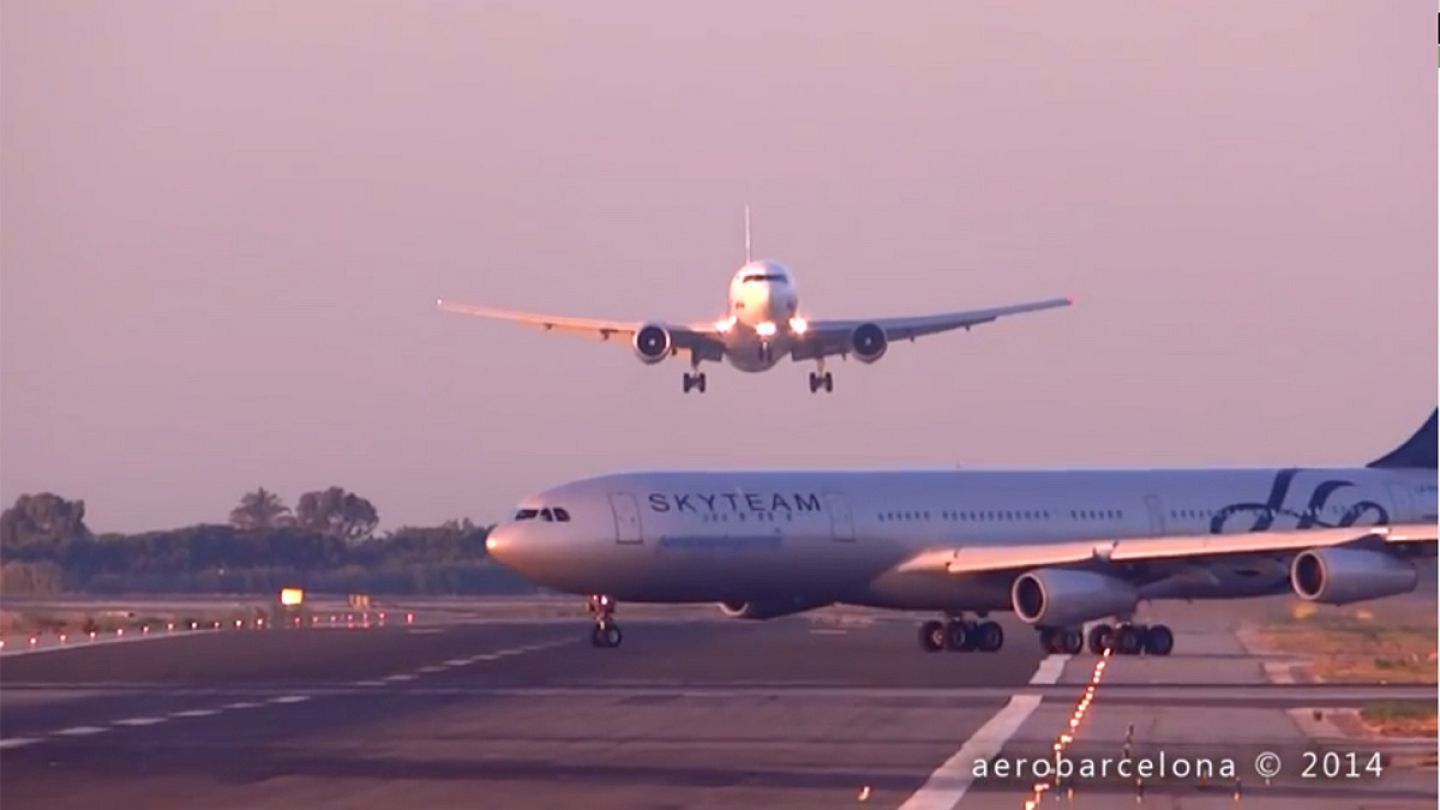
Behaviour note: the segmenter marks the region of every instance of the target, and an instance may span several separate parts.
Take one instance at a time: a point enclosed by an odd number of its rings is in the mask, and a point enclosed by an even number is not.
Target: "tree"
[[[85,506],[83,500],[70,501],[52,493],[45,492],[37,494],[21,494],[14,505],[0,513],[0,547],[11,553],[44,552],[54,554],[63,546],[75,541],[89,538],[91,533],[84,523]]]
[[[246,493],[237,507],[230,512],[230,523],[240,529],[267,529],[289,525],[294,521],[290,516],[291,511],[277,494],[260,487],[255,491]]]
[[[337,486],[333,486],[323,491],[307,492],[301,496],[296,509],[297,524],[302,528],[350,541],[367,539],[378,525],[378,512],[371,502]]]

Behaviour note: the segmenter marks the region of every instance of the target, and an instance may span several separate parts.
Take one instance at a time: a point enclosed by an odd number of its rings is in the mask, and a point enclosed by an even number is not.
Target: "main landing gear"
[[[685,373],[683,377],[683,393],[689,393],[692,389],[702,393],[706,392],[706,375],[703,371],[693,373]]]
[[[614,620],[615,605],[614,600],[606,595],[597,595],[589,598],[587,602],[587,610],[596,616],[595,625],[592,630],[591,637],[592,646],[599,648],[614,648],[619,646],[624,638],[618,623]]]
[[[1172,652],[1174,645],[1174,636],[1169,627],[1163,624],[1147,625],[1126,622],[1114,627],[1105,623],[1094,625],[1088,633],[1088,645],[1091,652],[1101,654],[1108,648],[1119,655],[1137,655],[1143,653],[1150,655],[1165,656]]]
[[[1038,627],[1038,633],[1041,649],[1048,653],[1055,654],[1068,654],[1072,655],[1080,653],[1084,645],[1084,637],[1080,628],[1048,627]]]
[[[812,394],[822,389],[827,393],[832,392],[834,387],[833,376],[830,372],[817,373],[813,372],[809,376],[809,389]]]
[[[944,621],[932,620],[922,623],[919,629],[919,641],[921,648],[928,652],[937,652],[943,650],[962,652],[978,651],[983,652],[998,652],[1004,645],[1004,630],[998,623],[986,620],[977,622],[958,618],[951,618]]]

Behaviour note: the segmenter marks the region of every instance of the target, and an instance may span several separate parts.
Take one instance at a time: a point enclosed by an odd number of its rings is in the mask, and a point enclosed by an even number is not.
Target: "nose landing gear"
[[[811,394],[815,393],[823,388],[827,393],[832,392],[834,386],[832,374],[828,372],[820,373],[811,372],[809,376],[809,386]]]
[[[589,598],[587,602],[587,610],[596,616],[595,625],[592,630],[591,637],[592,646],[599,648],[616,648],[623,642],[623,635],[618,624],[614,619],[615,605],[614,600],[607,595],[596,595]]]
[[[693,389],[703,394],[706,390],[706,374],[702,372],[685,373],[683,377],[683,393],[688,393]]]

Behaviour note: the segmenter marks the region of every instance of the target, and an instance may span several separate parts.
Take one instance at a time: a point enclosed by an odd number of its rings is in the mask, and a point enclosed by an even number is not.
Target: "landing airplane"
[[[883,357],[891,342],[988,323],[1001,317],[1072,305],[1067,297],[974,310],[917,316],[846,320],[808,320],[800,315],[795,277],[790,270],[774,259],[752,259],[748,208],[745,216],[746,262],[731,278],[725,317],[715,322],[685,324],[659,321],[641,322],[590,319],[521,312],[437,300],[437,307],[447,312],[513,321],[559,331],[595,336],[605,341],[616,335],[628,340],[640,361],[652,365],[686,351],[692,370],[683,374],[683,392],[706,392],[706,374],[700,370],[701,362],[728,360],[733,367],[746,372],[768,371],[787,353],[795,361],[815,360],[818,370],[809,374],[809,391],[834,391],[833,374],[825,370],[825,358],[852,355],[867,365]]]
[[[1074,654],[1087,644],[1081,627],[1093,621],[1087,643],[1094,652],[1169,654],[1175,643],[1170,628],[1133,622],[1140,601],[1161,599],[1230,599],[1293,592],[1305,600],[1336,605],[1408,592],[1417,585],[1416,559],[1435,556],[1437,535],[1437,417],[1434,412],[1420,430],[1398,449],[1364,467],[1097,471],[855,471],[629,472],[570,482],[524,500],[512,519],[494,528],[486,540],[490,555],[536,583],[558,591],[589,595],[596,621],[591,640],[598,647],[618,647],[623,635],[613,616],[616,602],[717,603],[729,617],[764,620],[838,603],[939,613],[943,618],[922,623],[919,638],[922,649],[995,652],[1005,643],[1001,625],[985,619],[989,612],[1011,610],[1037,630],[1044,650]]]

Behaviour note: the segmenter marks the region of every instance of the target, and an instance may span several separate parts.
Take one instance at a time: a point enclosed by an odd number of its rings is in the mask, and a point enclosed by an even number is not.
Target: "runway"
[[[1001,654],[923,654],[908,622],[793,619],[755,623],[681,617],[630,621],[622,649],[591,649],[583,621],[456,620],[430,625],[212,633],[140,644],[106,645],[4,659],[0,668],[0,801],[6,808],[183,807],[505,808],[840,807],[1022,807],[1030,788],[1013,780],[972,780],[961,788],[943,766],[965,747],[993,741],[1005,756],[1044,755],[1092,672],[1094,657],[1043,657],[1027,628],[1007,622],[1010,641]],[[1294,756],[1307,742],[1285,710],[1305,706],[1354,706],[1377,697],[1434,700],[1435,688],[1264,684],[1259,664],[1218,627],[1177,633],[1183,646],[1169,659],[1114,659],[1076,746],[1115,754],[1127,733],[1138,746],[1167,746],[1176,754],[1273,747]],[[1249,779],[1242,793],[1245,807],[1434,807],[1435,770],[1396,765],[1378,779],[1317,784]],[[1178,781],[1147,786],[1138,806],[1234,806],[1233,786]],[[1067,807],[1137,806],[1135,785],[1113,781],[1078,785]]]

